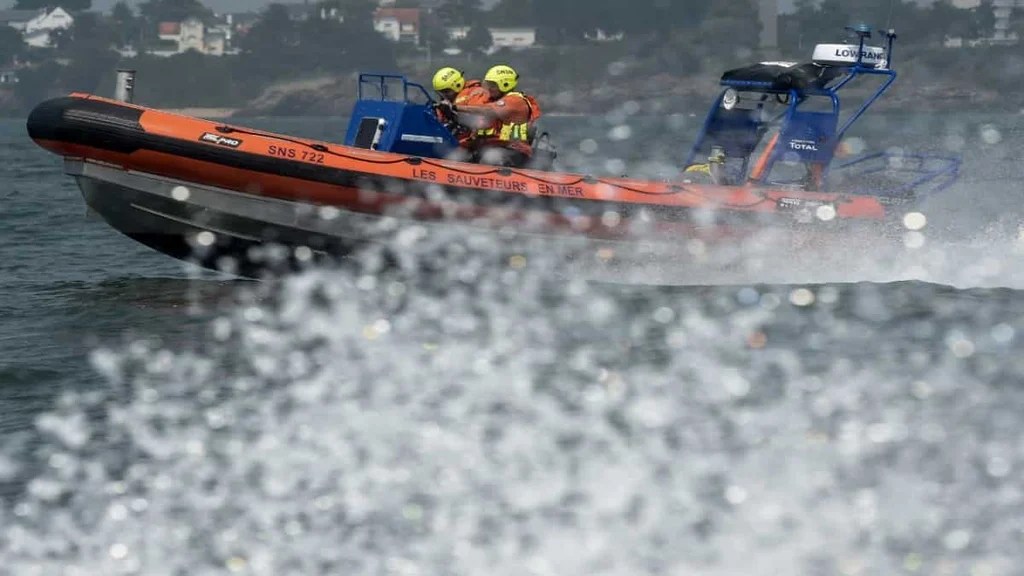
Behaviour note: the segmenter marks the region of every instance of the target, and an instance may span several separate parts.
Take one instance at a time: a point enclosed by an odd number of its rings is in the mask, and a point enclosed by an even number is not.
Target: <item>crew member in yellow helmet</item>
[[[483,88],[483,83],[479,80],[466,80],[462,72],[452,67],[443,67],[436,72],[432,81],[433,87],[443,100],[459,105],[479,104],[489,100],[488,91]]]
[[[490,94],[484,89],[481,80],[465,80],[463,73],[452,67],[443,67],[436,72],[432,80],[433,89],[437,92],[441,99],[436,111],[438,119],[450,129],[459,140],[460,146],[465,147],[473,136],[473,132],[462,127],[455,121],[455,111],[457,106],[487,103]]]
[[[490,101],[480,105],[458,106],[459,122],[474,129],[475,134],[470,146],[475,159],[483,163],[519,167],[528,163],[533,153],[532,143],[535,123],[541,116],[540,106],[533,97],[516,90],[520,75],[508,65],[497,65],[488,70],[484,78],[483,86],[489,93]]]

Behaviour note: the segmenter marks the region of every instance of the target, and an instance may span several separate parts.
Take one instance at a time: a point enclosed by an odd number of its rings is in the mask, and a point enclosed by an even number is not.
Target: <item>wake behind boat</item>
[[[121,73],[117,99],[78,93],[40,103],[28,117],[28,133],[40,146],[65,158],[65,171],[77,180],[87,204],[118,231],[159,251],[209,267],[249,275],[257,274],[266,264],[257,247],[282,246],[293,256],[344,256],[371,238],[382,224],[416,223],[424,228],[458,226],[471,233],[540,235],[565,245],[586,239],[586,258],[627,260],[663,246],[671,250],[691,239],[723,242],[766,227],[803,227],[827,232],[848,225],[883,225],[898,220],[921,196],[946,188],[958,175],[959,159],[932,156],[876,154],[834,164],[835,153],[848,129],[897,78],[890,60],[895,33],[887,32],[888,49],[865,45],[871,30],[859,27],[857,44],[818,45],[810,63],[769,62],[725,72],[719,93],[678,179],[670,183],[559,172],[550,162],[531,169],[490,166],[448,159],[459,143],[438,118],[429,91],[399,75],[364,74],[344,144],[316,141],[183,116],[131,103],[131,73]],[[843,118],[838,92],[863,76],[883,79],[875,94]],[[886,174],[885,189],[859,188],[861,182]]]

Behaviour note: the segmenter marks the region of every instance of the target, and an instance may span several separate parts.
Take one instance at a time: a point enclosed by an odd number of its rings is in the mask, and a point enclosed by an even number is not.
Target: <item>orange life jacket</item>
[[[456,97],[454,103],[457,106],[478,106],[490,102],[490,92],[485,88],[480,80],[469,80]]]
[[[508,92],[502,99],[511,97],[520,98],[525,102],[528,113],[525,118],[517,118],[504,121],[497,120],[491,126],[477,131],[476,136],[481,145],[496,145],[511,148],[522,152],[528,155],[532,154],[532,145],[533,127],[542,114],[539,104],[532,96],[519,92]]]
[[[485,104],[490,101],[489,91],[484,88],[481,80],[468,80],[463,88],[456,96],[452,103],[456,106],[472,106]],[[438,120],[452,131],[454,136],[458,139],[459,145],[464,147],[473,139],[474,135],[473,131],[459,126],[453,123],[451,118],[447,117],[439,108],[436,112],[436,116]]]

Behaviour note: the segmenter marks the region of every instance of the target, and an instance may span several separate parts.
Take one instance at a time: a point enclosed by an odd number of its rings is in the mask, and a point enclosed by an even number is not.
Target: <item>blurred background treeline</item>
[[[243,114],[298,115],[346,114],[351,107],[357,71],[398,71],[427,84],[434,68],[452,64],[477,77],[494,63],[509,63],[521,71],[523,88],[540,96],[548,112],[601,112],[630,99],[642,102],[653,112],[680,109],[707,102],[722,70],[768,59],[807,60],[815,43],[844,41],[846,25],[864,22],[878,28],[895,28],[899,35],[894,61],[901,76],[890,105],[915,105],[936,108],[977,104],[1022,109],[1024,100],[1019,87],[1024,84],[1024,1],[1004,0],[914,2],[907,0],[799,0],[782,11],[775,0],[731,0],[727,2],[643,0],[328,0],[269,5],[254,13],[216,14],[199,0],[147,0],[135,6],[120,2],[107,11],[92,10],[90,0],[20,0],[0,14],[0,113],[21,116],[44,98],[76,90],[110,95],[117,67],[137,69],[136,101],[161,108],[223,108]]]

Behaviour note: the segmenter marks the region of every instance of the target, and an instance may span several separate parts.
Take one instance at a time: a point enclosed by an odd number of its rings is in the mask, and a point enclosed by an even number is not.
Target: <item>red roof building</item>
[[[414,8],[381,8],[376,11],[374,17],[374,29],[394,41],[402,41],[418,43],[420,30],[421,10]]]

